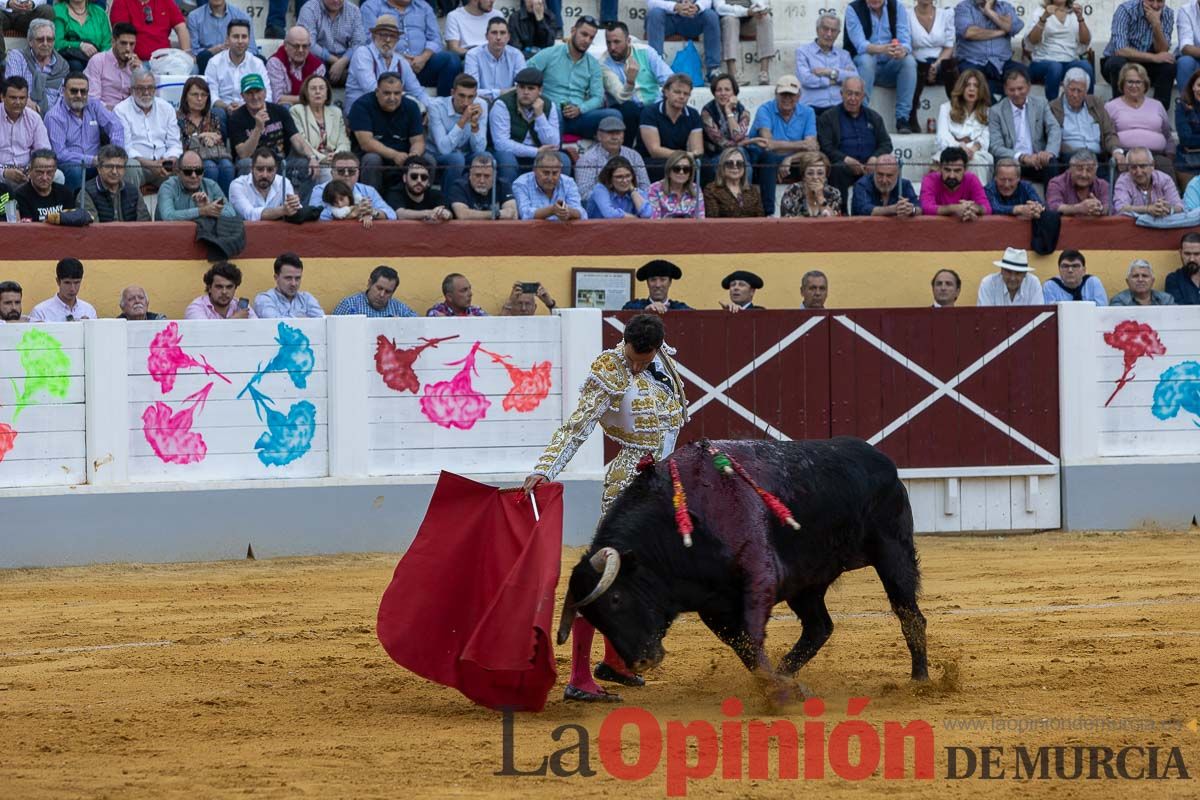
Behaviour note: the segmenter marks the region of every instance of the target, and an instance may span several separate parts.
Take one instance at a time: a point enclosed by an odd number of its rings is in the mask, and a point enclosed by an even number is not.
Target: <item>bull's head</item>
[[[672,620],[664,610],[664,603],[655,599],[655,580],[648,570],[639,569],[632,554],[628,553],[623,556],[611,547],[602,547],[589,557],[585,555],[572,571],[557,633],[558,644],[565,644],[577,614],[581,614],[609,640],[630,669],[641,672],[658,665],[665,655],[661,641]]]

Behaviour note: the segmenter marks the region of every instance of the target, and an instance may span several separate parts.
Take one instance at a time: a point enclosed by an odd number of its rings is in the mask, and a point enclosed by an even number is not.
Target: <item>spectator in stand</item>
[[[1180,246],[1180,258],[1182,265],[1166,277],[1164,289],[1173,297],[1176,305],[1200,305],[1200,234],[1192,232],[1182,235]]]
[[[1126,281],[1128,288],[1114,295],[1109,301],[1109,306],[1137,306],[1160,305],[1175,305],[1175,298],[1166,292],[1158,291],[1153,288],[1155,280],[1152,265],[1144,259],[1135,259],[1130,265],[1127,271]]]
[[[99,150],[101,135],[107,137],[109,143],[121,146],[125,145],[125,132],[120,120],[97,100],[89,99],[89,81],[82,73],[73,73],[64,80],[62,97],[44,116],[48,137],[61,165],[66,187],[76,194],[85,180],[95,176],[95,157]]]
[[[1121,70],[1117,85],[1119,94],[1104,105],[1105,109],[1112,121],[1121,146],[1127,152],[1136,147],[1145,147],[1152,152],[1157,168],[1173,176],[1175,145],[1171,129],[1171,124],[1164,105],[1157,100],[1146,96],[1149,80],[1144,65],[1137,63],[1128,63]]]
[[[664,87],[663,98],[660,102],[644,107],[641,112],[640,127],[641,150],[648,156],[647,169],[652,179],[661,178],[663,163],[676,152],[684,152],[693,156],[698,162],[704,154],[703,129],[699,113],[688,105],[693,87],[691,78],[683,74],[675,74],[670,77]]]
[[[746,155],[741,149],[732,147],[725,150],[718,158],[716,169],[716,178],[704,187],[705,217],[724,217],[729,218],[752,217],[764,217],[765,213],[759,188],[751,184],[749,180]]]
[[[429,105],[429,97],[413,71],[409,62],[395,49],[401,33],[395,16],[389,14],[381,14],[371,29],[371,42],[356,49],[351,60],[345,91],[344,106],[351,107],[361,96],[375,91],[379,75],[395,73],[401,75],[405,93],[424,107]]]
[[[1098,162],[1095,154],[1085,149],[1078,149],[1071,156],[1068,170],[1050,181],[1047,187],[1047,207],[1065,216],[1102,217],[1113,213],[1109,183],[1097,176]]]
[[[1176,150],[1176,176],[1182,181],[1200,172],[1200,87],[1200,70],[1196,70],[1188,79],[1177,104],[1175,114],[1175,130],[1179,140]]]
[[[35,306],[29,317],[29,322],[71,322],[99,318],[95,308],[88,302],[78,297],[84,275],[84,265],[77,259],[69,257],[58,261],[56,265],[56,277],[57,291],[55,295]]]
[[[270,86],[265,63],[250,50],[251,40],[251,29],[249,20],[235,19],[228,23],[225,49],[208,59],[203,75],[212,93],[212,105],[229,113],[242,106],[241,87],[242,78],[250,74],[256,74],[263,80],[267,102],[275,102]]]
[[[736,74],[742,36],[753,36],[756,43],[756,57],[758,64],[758,85],[770,85],[770,69],[775,53],[773,18],[769,0],[713,0],[713,8],[719,16],[725,70],[726,74]]]
[[[969,222],[991,212],[983,186],[974,174],[966,172],[967,155],[961,148],[949,147],[942,150],[939,156],[939,169],[929,173],[923,178],[920,199],[923,214],[930,216],[936,215],[957,217],[960,221]]]
[[[29,90],[29,103],[35,111],[44,116],[57,102],[62,94],[65,81],[72,73],[69,64],[55,49],[55,24],[47,19],[38,16],[28,23],[27,47],[9,52],[4,63],[5,78],[20,77],[26,80]]]
[[[345,187],[356,210],[353,216],[393,220],[397,218],[394,210],[371,185],[359,182],[360,172],[360,162],[358,156],[348,150],[334,154],[332,158],[332,170],[333,178]],[[336,218],[330,203],[324,202],[324,191],[329,182],[325,182],[314,187],[308,204],[312,206],[325,205],[320,218],[325,221]]]
[[[386,14],[394,16],[403,32],[397,50],[408,62],[410,68],[422,85],[437,88],[437,94],[450,95],[454,78],[462,69],[462,61],[458,55],[444,48],[442,36],[434,10],[425,0],[366,0],[361,6],[361,14],[364,25],[369,28],[375,25],[379,16]]]
[[[349,296],[340,301],[334,309],[331,315],[363,315],[369,318],[397,318],[416,317],[417,315],[409,306],[394,298],[399,282],[399,276],[395,269],[381,264],[370,273],[367,289],[363,292]]]
[[[795,182],[785,193],[781,201],[780,217],[828,217],[839,216],[842,208],[842,197],[840,191],[827,183],[830,168],[829,159],[822,153],[804,153],[794,162],[791,168]]]
[[[955,7],[956,57],[960,71],[971,69],[980,71],[988,82],[993,99],[1002,93],[1002,76],[1019,63],[1012,59],[1013,48],[1012,39],[1024,28],[1024,23],[1012,5],[1004,0],[961,0]]]
[[[1186,96],[1186,90],[1189,80],[1200,66],[1200,4],[1189,1],[1176,8],[1177,39],[1178,45],[1176,53],[1175,82],[1181,97]]]
[[[117,23],[112,31],[111,48],[97,54],[89,60],[84,71],[89,80],[90,92],[111,111],[119,103],[131,96],[132,74],[143,65],[136,53],[137,32],[130,23]],[[89,9],[99,8],[95,3],[87,2]],[[104,22],[106,28],[108,23],[105,15]]]
[[[83,71],[88,66],[89,60],[111,48],[113,35],[104,5],[86,0],[62,0],[53,4],[53,18],[55,25],[56,48],[67,61],[72,71]],[[47,3],[41,8],[50,8],[51,4]],[[0,48],[0,61],[4,57]]]
[[[151,219],[148,209],[137,185],[125,182],[126,166],[131,159],[125,150],[114,145],[106,145],[98,152],[98,176],[86,183],[80,193],[79,206],[97,223],[136,221],[143,222]]]
[[[303,83],[313,75],[326,76],[326,69],[323,61],[310,52],[311,38],[307,30],[298,25],[288,29],[282,45],[266,61],[266,68],[272,93],[279,105],[290,105],[300,102],[300,94]]]
[[[1028,256],[1026,250],[1008,247],[1001,260],[992,262],[1000,271],[988,275],[983,278],[978,289],[977,306],[1005,306],[1040,305],[1043,301],[1042,287],[1028,263]]]
[[[810,270],[803,275],[801,280],[802,310],[823,310],[828,299],[829,285],[827,276],[821,270]]]
[[[516,179],[519,167],[531,166],[535,157],[542,152],[555,153],[560,160],[562,170],[569,175],[571,168],[569,156],[559,150],[560,140],[560,115],[557,105],[543,95],[543,74],[535,68],[527,67],[516,75],[516,91],[502,94],[490,111],[490,129],[501,179],[511,183]]]
[[[205,168],[197,151],[185,151],[177,160],[175,174],[161,185],[158,190],[156,217],[162,221],[193,221],[202,217],[215,218],[221,217],[238,218],[237,212],[227,198],[218,182],[204,176]]]
[[[751,271],[737,270],[724,277],[720,286],[729,292],[729,302],[718,301],[720,306],[731,313],[738,313],[745,310],[763,310],[764,307],[752,303],[755,292],[763,287],[764,283],[761,277]]]
[[[1021,168],[1013,158],[1002,158],[996,162],[993,179],[984,189],[992,215],[1011,216],[1023,219],[1039,219],[1045,210],[1045,205],[1035,187],[1029,182],[1021,179]]]
[[[222,126],[211,109],[210,94],[207,82],[201,76],[191,76],[185,83],[182,91],[180,108],[177,114],[181,145],[185,152],[194,152],[202,159],[205,178],[217,183],[226,194],[234,177],[234,165],[228,144],[222,132]]]
[[[961,148],[967,155],[970,170],[982,181],[987,180],[994,158],[990,151],[989,108],[992,101],[986,78],[980,70],[970,69],[962,72],[949,95],[949,100],[939,108],[936,142],[939,150],[951,147]]]
[[[13,191],[9,202],[16,202],[20,218],[26,220],[74,226],[90,224],[90,216],[76,209],[78,192],[54,182],[58,164],[53,150],[34,150],[31,156],[27,181]]]
[[[288,109],[299,133],[320,158],[322,180],[327,180],[329,169],[334,154],[352,149],[345,119],[341,108],[331,102],[333,88],[324,74],[313,74],[304,80],[299,89],[298,101]]]
[[[480,153],[473,156],[466,178],[453,186],[447,196],[447,200],[456,219],[488,220],[497,219],[518,219],[517,204],[510,185],[498,179],[495,161],[489,153]]]
[[[273,265],[275,280],[275,288],[259,293],[252,304],[257,318],[320,318],[325,316],[320,304],[312,294],[301,290],[303,263],[300,257],[292,252],[284,252],[276,258]]]
[[[304,4],[297,16],[297,24],[308,31],[310,38],[310,52],[325,64],[330,81],[336,86],[346,85],[350,62],[356,48],[366,45],[367,41],[366,32],[358,6],[345,0],[312,0]]]
[[[841,28],[841,19],[832,13],[825,13],[817,18],[815,41],[796,49],[796,74],[803,89],[805,104],[812,108],[818,117],[839,105],[841,97],[840,92],[841,83],[848,78],[859,76],[850,54],[836,44]]]
[[[1061,252],[1058,259],[1059,276],[1051,278],[1043,284],[1043,303],[1048,304],[1073,301],[1089,301],[1098,306],[1108,306],[1107,294],[1099,278],[1086,273],[1086,259],[1079,250],[1067,249]]]
[[[853,185],[852,216],[889,216],[903,219],[922,215],[922,210],[915,191],[910,181],[900,176],[900,164],[895,155],[888,153],[877,158],[874,171],[864,175]]]
[[[750,145],[765,146],[767,140],[752,136],[750,113],[738,98],[740,90],[737,81],[732,75],[723,74],[713,78],[710,87],[714,97],[702,108],[700,116],[703,128],[705,153],[705,171],[709,172],[712,164],[729,148],[738,148],[746,161],[746,177],[749,181],[753,177],[753,171],[749,163],[750,155]]]
[[[1094,73],[1092,65],[1080,56],[1086,52],[1091,41],[1091,33],[1084,18],[1083,4],[1075,5],[1072,0],[1044,0],[1044,5],[1038,21],[1026,34],[1026,41],[1033,46],[1029,72],[1033,81],[1044,81],[1046,99],[1053,102],[1058,96],[1061,83],[1066,72],[1072,69],[1080,69],[1087,73],[1089,80],[1087,90],[1090,94],[1094,83]]]
[[[149,69],[140,68],[134,72],[132,86],[133,94],[114,108],[114,114],[121,122],[124,130],[125,147],[130,159],[129,183],[136,190],[143,186],[157,186],[171,176],[175,161],[182,152],[181,134],[175,109],[170,103],[156,96],[157,84],[155,76]]]
[[[780,176],[786,174],[788,161],[795,154],[817,150],[817,129],[815,113],[807,106],[799,103],[800,85],[796,76],[782,75],[775,84],[775,99],[762,104],[756,111],[752,125],[757,137],[747,142],[750,165],[755,168],[755,181],[761,190],[765,212],[769,215],[774,215],[777,184]]]
[[[1116,213],[1133,215],[1148,214],[1154,217],[1162,217],[1183,211],[1183,206],[1174,180],[1166,173],[1155,169],[1155,160],[1150,150],[1144,147],[1134,147],[1128,151],[1126,162],[1128,169],[1116,180],[1113,203]]]
[[[358,221],[364,229],[373,227],[376,212],[367,205],[357,203],[353,192],[347,184],[340,180],[332,180],[322,185],[321,195],[320,199],[323,206],[321,218],[329,221],[340,220]]]
[[[574,177],[584,203],[588,202],[600,172],[611,159],[620,156],[630,164],[634,172],[635,187],[644,194],[649,189],[650,181],[642,156],[635,150],[622,144],[625,137],[625,125],[621,118],[609,117],[602,120],[598,128],[596,144],[586,150],[575,165]]]
[[[1046,99],[1029,95],[1030,83],[1023,66],[1017,66],[1005,73],[1004,82],[1005,98],[989,114],[989,148],[995,159],[1012,158],[1020,164],[1023,176],[1044,183],[1057,172],[1056,165],[1061,148],[1061,128],[1049,109]]]
[[[646,283],[649,297],[630,300],[623,306],[622,310],[640,310],[651,311],[662,314],[672,310],[693,310],[685,302],[669,299],[668,294],[673,281],[682,278],[682,271],[678,266],[668,260],[656,259],[646,263],[637,270],[635,276],[638,281]]]
[[[402,220],[417,220],[429,222],[443,222],[453,219],[453,214],[446,205],[442,193],[432,187],[432,171],[425,159],[419,156],[410,156],[404,164],[403,181],[400,188],[389,194],[389,200],[395,205],[396,218]]]
[[[913,98],[916,86],[916,61],[912,53],[912,38],[906,10],[895,0],[853,0],[847,8],[844,41],[843,45],[852,57],[860,77],[863,81],[868,106],[875,84],[895,88],[895,121],[897,134],[913,133],[910,123]]]
[[[14,323],[27,322],[29,318],[22,314],[23,288],[14,281],[2,281],[0,285],[0,323]]]
[[[494,0],[464,0],[463,5],[446,14],[444,33],[446,48],[460,57],[464,57],[470,49],[487,44],[487,34],[488,22],[493,16]]]
[[[1107,161],[1110,155],[1120,164],[1124,162],[1124,154],[1112,120],[1101,101],[1093,95],[1088,95],[1089,74],[1080,69],[1073,68],[1067,71],[1063,81],[1063,94],[1050,103],[1050,110],[1062,128],[1062,142],[1060,159],[1068,158],[1078,150],[1085,150]]]
[[[620,156],[613,156],[605,165],[601,171],[587,202],[586,211],[588,219],[646,219],[651,217],[652,209],[645,197],[634,182],[634,171],[630,161]]]
[[[531,57],[541,50],[554,46],[563,37],[563,28],[560,15],[552,9],[547,7],[545,0],[523,0],[511,18],[511,37],[513,46],[527,58]]]
[[[537,293],[523,291],[523,286],[521,282],[516,282],[513,287],[500,312],[500,316],[534,316],[537,311]],[[538,293],[545,291],[539,282],[538,287]],[[552,310],[553,306],[548,304],[548,307]],[[553,304],[553,299],[548,302]]]
[[[665,38],[676,34],[692,41],[703,37],[703,51],[705,74],[710,79],[720,71],[722,58],[721,24],[713,0],[682,0],[678,3],[671,0],[646,0],[647,9],[645,30],[648,43],[660,55],[664,55]]]
[[[562,174],[562,165],[556,152],[541,149],[536,155],[532,172],[521,175],[513,184],[513,193],[516,200],[520,219],[568,221],[587,218],[576,184],[570,177]]]
[[[610,105],[618,109],[624,119],[627,133],[626,145],[633,146],[637,143],[637,134],[644,109],[658,104],[663,98],[663,89],[673,78],[672,70],[658,53],[652,49],[644,47],[636,48],[632,46],[627,25],[618,21],[608,28],[605,37],[607,54],[602,63],[604,82]]]
[[[294,216],[302,210],[301,198],[287,178],[278,174],[277,164],[274,153],[265,147],[261,147],[253,153],[250,173],[239,176],[231,183],[230,200],[238,213],[245,221],[276,220]]]
[[[492,17],[488,22],[486,46],[471,49],[466,55],[464,71],[478,82],[479,96],[490,104],[495,102],[501,94],[514,88],[517,74],[525,68],[526,60],[520,50],[510,45],[510,31],[508,22],[501,17]]]
[[[922,133],[917,114],[925,86],[941,84],[949,97],[958,81],[959,73],[954,51],[956,39],[953,8],[936,6],[933,0],[916,0],[914,7],[908,11],[908,23],[912,38],[913,55],[917,63],[915,92],[913,97],[910,125],[914,133]]]
[[[832,166],[829,182],[838,190],[844,202],[849,192],[849,188],[863,175],[871,171],[879,157],[892,151],[892,142],[880,114],[864,105],[864,88],[861,78],[846,78],[842,86],[842,102],[837,111],[823,115],[816,126],[820,149]]]
[[[237,298],[236,294],[243,278],[241,270],[233,263],[226,261],[221,261],[214,264],[203,276],[205,292],[190,303],[185,310],[184,318],[189,320],[202,319],[218,320],[223,319],[254,319],[256,315],[247,298]]]
[[[399,171],[394,167],[403,167],[411,155],[423,156],[426,148],[420,108],[416,102],[404,96],[402,76],[394,71],[380,74],[375,92],[359,98],[348,114],[349,125],[362,156],[363,180],[377,189],[386,197],[400,182]]]
[[[0,121],[0,178],[15,187],[28,180],[28,168],[33,152],[40,149],[49,149],[50,145],[47,130],[41,118],[27,107],[28,95],[28,82],[23,78],[15,76],[3,84],[3,101],[4,113]]]
[[[113,0],[109,10],[110,19],[113,25],[123,22],[132,24],[137,30],[137,56],[143,62],[148,64],[153,53],[158,49],[171,48],[170,35],[173,31],[176,35],[179,49],[191,56],[191,41],[186,20],[174,0]]]
[[[117,318],[132,321],[152,321],[167,319],[164,315],[149,311],[149,301],[147,293],[141,286],[131,285],[122,290],[119,302],[120,313]]]
[[[5,0],[0,5],[0,32],[11,30],[22,36],[26,35],[30,25],[36,18],[53,22],[55,18],[53,8],[43,0]],[[0,62],[3,62],[4,50],[0,45]]]
[[[1168,109],[1176,76],[1175,55],[1170,44],[1174,25],[1174,13],[1166,4],[1165,0],[1126,0],[1118,5],[1113,13],[1110,38],[1101,60],[1101,71],[1118,96],[1123,92],[1121,76],[1126,63],[1139,63],[1149,75],[1142,93],[1149,91],[1152,79],[1155,99]]]
[[[434,145],[431,152],[442,171],[442,192],[448,194],[451,186],[462,178],[466,164],[475,154],[487,152],[487,135],[488,127],[486,103],[477,99],[478,82],[468,74],[461,74],[454,80],[453,93],[450,97],[439,97],[431,99],[426,108],[431,137]]]
[[[703,196],[699,187],[698,163],[691,154],[683,151],[675,151],[666,160],[663,172],[663,180],[651,183],[647,198],[652,210],[652,219],[676,218],[705,219],[705,206]]]
[[[241,88],[244,104],[228,116],[229,142],[237,160],[238,173],[244,176],[251,166],[250,160],[261,148],[270,151],[285,169],[287,177],[296,184],[302,193],[306,192],[320,172],[320,158],[296,128],[293,118],[283,107],[266,101],[265,83],[260,75],[252,73],[242,77]]]
[[[228,34],[230,24],[235,21],[245,22],[249,28],[248,51],[257,56],[258,49],[250,17],[239,7],[231,4],[226,0],[208,0],[187,14],[186,23],[191,41],[191,54],[195,58],[197,71],[202,74],[206,74],[206,67],[211,59],[229,48]],[[239,91],[235,82],[232,94],[236,96]]]
[[[528,66],[540,70],[543,75],[545,96],[554,102],[561,117],[561,129],[563,133],[584,138],[594,138],[599,121],[607,116],[620,116],[619,110],[603,108],[605,96],[602,66],[588,51],[597,32],[597,21],[589,16],[582,16],[575,22],[568,41],[540,51],[528,61]]]
[[[941,269],[936,272],[931,281],[933,300],[932,308],[946,308],[955,306],[961,291],[961,279],[956,271],[949,269]]]
[[[488,316],[480,307],[470,304],[473,297],[471,284],[466,277],[458,273],[451,273],[444,278],[441,287],[444,296],[444,300],[428,309],[425,316],[430,317],[460,317],[473,316],[477,317]]]

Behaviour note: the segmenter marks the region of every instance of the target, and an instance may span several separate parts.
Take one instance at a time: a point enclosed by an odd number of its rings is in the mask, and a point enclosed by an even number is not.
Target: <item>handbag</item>
[[[678,52],[672,61],[671,66],[673,72],[685,74],[691,78],[694,86],[701,87],[706,85],[704,77],[702,60],[694,41],[688,41],[684,48]]]
[[[202,144],[200,134],[196,133],[188,136],[185,150],[196,152],[202,160],[211,160],[216,161],[232,158],[227,144],[223,139],[220,145],[208,145]]]

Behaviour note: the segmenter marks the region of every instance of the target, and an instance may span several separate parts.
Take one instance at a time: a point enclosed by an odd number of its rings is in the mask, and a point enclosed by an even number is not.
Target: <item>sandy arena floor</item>
[[[590,732],[592,777],[502,777],[500,717],[393,665],[373,636],[376,605],[397,560],[394,554],[175,565],[126,565],[0,572],[0,797],[383,797],[409,799],[455,797],[662,797],[666,790],[664,766],[641,783],[622,783],[603,772],[595,739],[610,709],[563,704],[558,688],[545,713],[516,719],[515,764],[525,770],[560,747],[549,736],[560,724],[578,722]],[[873,571],[848,574],[828,597],[838,630],[802,676],[828,702],[827,731],[845,718],[846,698],[862,694],[873,699],[862,717],[882,730],[883,721],[929,720],[937,740],[934,781],[868,779],[855,784],[827,773],[821,782],[704,779],[690,784],[688,797],[790,797],[808,790],[820,796],[1010,796],[1017,791],[1061,797],[1200,797],[1200,732],[1191,721],[1200,716],[1200,534],[1049,534],[1025,538],[920,538],[934,682],[919,689],[907,682],[908,654]],[[946,780],[946,747],[1000,745],[1011,777],[1014,745],[1150,745],[1179,749],[1191,779],[1149,780],[1040,780],[1018,787],[1013,780]],[[746,701],[748,717],[805,719],[801,706],[769,713],[737,660],[693,617],[685,617],[670,631],[667,660],[644,690],[626,690],[626,698],[665,719],[722,721],[720,702],[734,694]],[[1010,727],[1046,719],[1167,720],[1158,730],[991,730],[993,717]],[[800,632],[782,605],[770,630],[774,652],[782,654]],[[984,730],[956,729],[954,720],[979,720]],[[565,675],[566,648],[559,648],[560,675]]]

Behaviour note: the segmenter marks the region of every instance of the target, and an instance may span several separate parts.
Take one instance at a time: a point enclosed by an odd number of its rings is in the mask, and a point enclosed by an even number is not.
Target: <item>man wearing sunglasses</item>
[[[354,216],[359,216],[369,212],[374,219],[396,220],[396,214],[375,188],[368,184],[359,182],[361,171],[359,159],[354,153],[342,151],[334,154],[332,161],[332,180],[342,181],[350,189],[359,212]],[[326,181],[315,186],[308,201],[310,206],[324,206],[320,220],[333,220],[333,207],[323,202],[324,190],[330,181]]]
[[[98,318],[97,312],[92,305],[78,297],[84,275],[84,265],[77,259],[68,257],[60,260],[56,266],[56,281],[58,289],[54,296],[36,305],[30,315],[29,322],[70,322]]]
[[[217,182],[203,176],[203,163],[196,151],[186,151],[177,161],[175,175],[165,181],[159,189],[157,197],[157,218],[162,221],[193,221],[201,217],[220,217],[235,218],[239,215],[228,201]]]
[[[452,219],[453,215],[445,203],[442,193],[431,186],[431,171],[428,162],[421,156],[410,156],[404,164],[403,182],[400,188],[389,194],[396,206],[396,218],[402,220],[418,220],[432,222],[443,222]]]
[[[606,117],[622,115],[617,109],[603,108],[605,96],[603,67],[588,51],[598,30],[599,23],[592,16],[582,16],[577,20],[566,42],[541,50],[529,60],[527,66],[539,70],[543,77],[543,94],[559,108],[563,133],[590,139],[594,138],[600,121]]]
[[[96,156],[100,148],[101,133],[107,136],[111,144],[125,146],[125,132],[120,120],[97,100],[89,98],[89,80],[83,73],[73,73],[66,78],[62,97],[50,110],[44,118],[52,149],[56,153],[64,175],[66,188],[76,192],[81,188],[84,181],[96,175]]]

